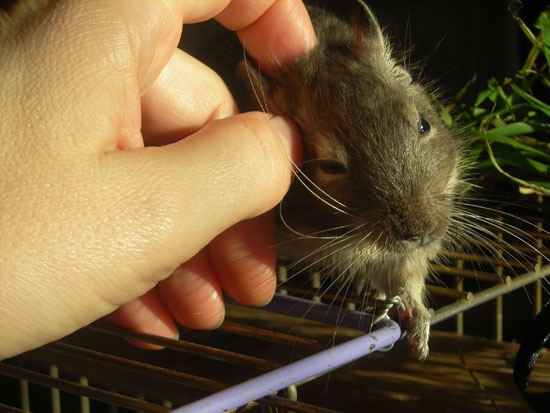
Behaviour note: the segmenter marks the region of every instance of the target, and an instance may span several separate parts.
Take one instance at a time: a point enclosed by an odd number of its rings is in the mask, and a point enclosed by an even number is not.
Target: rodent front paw
[[[411,326],[408,330],[409,334],[407,338],[408,343],[413,347],[413,352],[418,359],[422,361],[428,357],[429,351],[429,345],[428,345],[430,330],[430,319],[429,314],[426,309],[427,316],[423,315],[413,315],[413,320]]]
[[[420,303],[414,300],[411,300],[407,293],[401,296],[406,309],[399,311],[399,318],[407,331],[407,341],[412,346],[413,352],[418,359],[422,361],[426,359],[429,353],[429,344],[428,346],[430,331],[430,312]]]

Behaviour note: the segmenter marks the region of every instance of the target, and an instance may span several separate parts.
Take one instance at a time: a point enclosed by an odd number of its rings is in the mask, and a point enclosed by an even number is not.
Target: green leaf
[[[550,169],[550,165],[534,160],[530,158],[525,158],[526,162],[531,166],[531,168],[539,174],[549,176]]]
[[[491,129],[487,131],[487,137],[490,137],[500,135],[513,136],[522,135],[526,135],[531,133],[535,130],[530,124],[522,122],[513,122],[515,123],[510,123],[504,126],[499,127]]]
[[[493,103],[496,99],[497,95],[498,95],[496,91],[490,89],[486,89],[486,90],[481,91],[478,95],[474,105],[476,107],[480,106],[483,102],[488,99]]]
[[[523,143],[515,139],[505,135],[489,134],[492,131],[489,131],[484,134],[488,144],[499,143],[513,148],[519,151],[524,155],[530,155],[536,157],[541,157],[550,160],[550,154],[544,152],[529,145]],[[518,152],[515,156],[521,156]],[[496,128],[492,130],[496,130],[501,128]]]
[[[550,105],[546,104],[538,99],[522,90],[514,84],[510,85],[516,94],[517,94],[529,103],[530,103],[533,108],[537,109],[545,114],[545,115],[550,117]]]
[[[550,64],[550,11],[546,9],[539,17],[535,25],[541,32],[542,40],[542,50],[548,63]]]
[[[545,195],[550,195],[550,183],[545,182],[531,181],[522,179],[515,176],[509,173],[503,169],[498,160],[497,160],[490,144],[487,141],[487,151],[495,169],[503,175],[512,181],[522,186],[533,189],[533,190]]]

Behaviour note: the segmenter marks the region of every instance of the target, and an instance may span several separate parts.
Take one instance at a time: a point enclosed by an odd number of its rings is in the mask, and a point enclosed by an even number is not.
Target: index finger
[[[316,45],[317,39],[310,18],[302,1],[298,0],[233,0],[224,11],[217,16],[217,20],[228,29],[236,31],[242,43],[249,53],[261,66],[262,71],[269,73],[274,71],[279,64],[291,61],[296,55],[300,55],[312,49]]]

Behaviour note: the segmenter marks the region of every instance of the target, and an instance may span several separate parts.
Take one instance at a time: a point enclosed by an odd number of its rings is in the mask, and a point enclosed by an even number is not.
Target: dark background
[[[540,0],[513,1],[509,0],[473,0],[451,1],[424,0],[418,1],[396,0],[384,1],[379,0],[367,2],[391,35],[395,50],[411,48],[411,61],[422,64],[422,78],[436,81],[436,85],[441,87],[443,92],[456,93],[477,73],[478,77],[475,88],[479,89],[492,77],[499,79],[512,75],[521,65],[530,47],[529,43],[513,17],[513,11],[517,13],[530,27],[543,9],[545,2]]]
[[[512,11],[516,11],[530,27],[543,9],[545,2],[540,0],[472,0],[452,1],[430,0],[371,0],[366,2],[377,17],[393,45],[394,55],[398,60],[404,59],[413,65],[413,77],[434,86],[446,98],[452,98],[476,73],[479,78],[471,90],[471,94],[483,88],[487,80],[494,76],[498,79],[512,75],[521,66],[530,46],[513,17]],[[224,63],[232,58],[242,58],[242,47],[220,39],[220,27],[210,22],[186,26],[180,47],[195,55],[220,71],[228,70],[230,65]],[[346,7],[350,0],[318,0],[322,4],[339,8]]]

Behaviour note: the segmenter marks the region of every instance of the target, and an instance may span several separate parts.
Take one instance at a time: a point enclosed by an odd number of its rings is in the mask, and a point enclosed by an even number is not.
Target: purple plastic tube
[[[385,319],[376,324],[376,330],[369,333],[280,368],[274,370],[247,381],[231,387],[179,408],[175,409],[172,413],[218,413],[238,408],[258,399],[271,394],[312,377],[329,372],[368,354],[389,346],[396,342],[401,337],[401,330],[397,323],[389,319]],[[310,308],[312,303],[308,302]]]
[[[367,332],[370,332],[376,322],[385,316],[375,316],[372,314],[360,311],[350,310],[337,305],[332,305],[314,302],[310,300],[279,294],[275,294],[271,302],[262,308],[276,313],[312,320],[340,327],[346,327]],[[381,309],[384,314],[387,313],[388,305]],[[393,305],[398,306],[401,302],[394,302]]]

